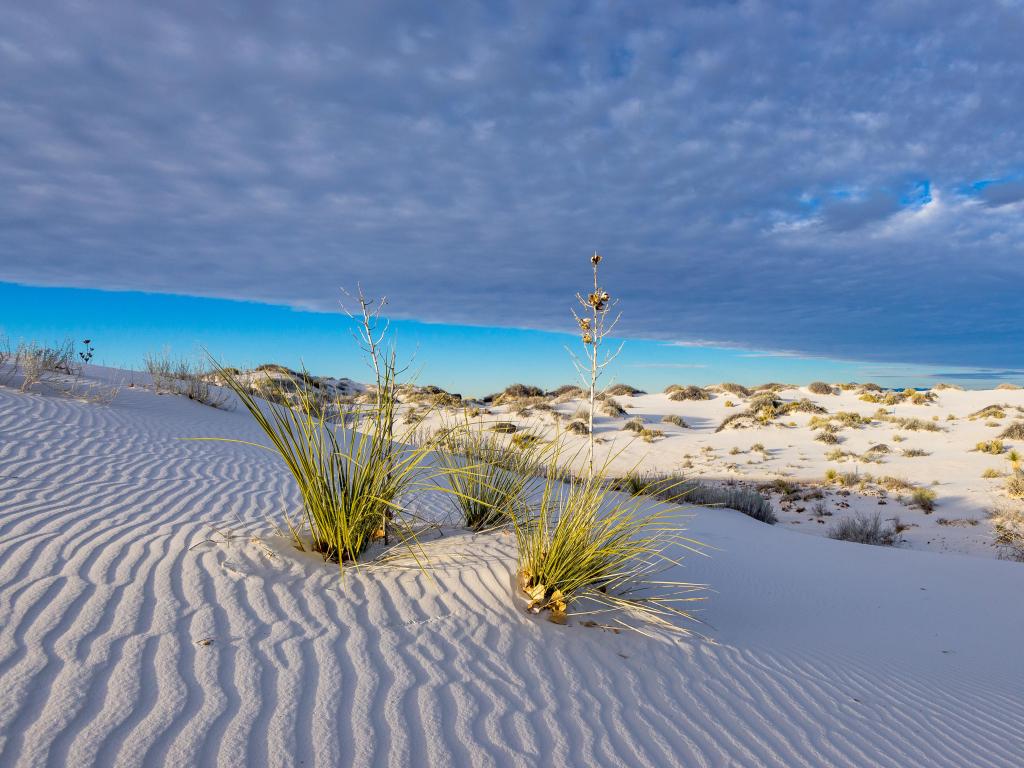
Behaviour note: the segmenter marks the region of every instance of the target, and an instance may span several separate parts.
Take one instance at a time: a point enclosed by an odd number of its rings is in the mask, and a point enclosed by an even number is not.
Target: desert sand
[[[900,547],[875,547],[828,539],[807,512],[787,511],[772,526],[727,509],[692,508],[688,531],[709,546],[706,556],[686,556],[678,576],[712,588],[688,634],[655,630],[643,634],[572,620],[564,627],[524,613],[510,595],[515,542],[502,532],[474,535],[452,529],[430,543],[431,569],[379,567],[345,571],[294,551],[273,532],[284,511],[300,507],[294,485],[276,456],[246,445],[180,439],[213,435],[260,442],[263,437],[243,411],[215,409],[139,387],[123,388],[108,406],[0,387],[0,766],[472,765],[1017,766],[1024,754],[1024,665],[1020,661],[1024,564],[996,559],[986,512],[1000,481],[981,479],[982,470],[1007,460],[969,451],[999,430],[965,416],[995,401],[1024,407],[1024,392],[944,392],[931,406],[897,405],[897,415],[960,417],[941,433],[902,432],[908,445],[929,450],[928,457],[891,456],[870,470],[937,486],[936,510],[928,516],[889,500],[913,524]],[[619,468],[677,469],[722,479],[822,481],[832,447],[861,452],[896,432],[887,422],[844,431],[837,447],[814,442],[804,414],[792,414],[797,425],[717,432],[726,397],[678,403],[656,394],[620,399],[630,412],[665,430],[664,439],[632,442],[617,460]],[[812,397],[830,410],[876,411],[854,397],[782,392],[782,398]],[[450,501],[425,492],[407,502],[421,514],[444,522]],[[601,420],[599,435],[625,440],[619,420]],[[978,526],[938,526],[939,518],[977,517]],[[666,413],[684,416],[690,429],[659,423]],[[761,441],[768,453],[727,453]],[[877,496],[841,498],[877,508]]]

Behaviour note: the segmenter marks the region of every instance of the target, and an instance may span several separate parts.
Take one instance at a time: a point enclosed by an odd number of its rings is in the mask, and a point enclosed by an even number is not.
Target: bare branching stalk
[[[603,342],[612,332],[621,316],[621,312],[609,321],[609,313],[618,303],[617,299],[613,301],[605,290],[600,287],[598,271],[602,257],[595,251],[591,258],[593,277],[593,291],[586,296],[577,292],[576,297],[583,310],[581,314],[573,309],[573,315],[580,329],[586,359],[582,360],[570,351],[575,366],[584,386],[589,388],[589,404],[588,427],[589,439],[588,462],[588,479],[594,479],[594,417],[598,382],[604,371],[621,352],[622,345],[613,353],[602,353]]]
[[[390,440],[393,436],[393,422],[397,385],[395,373],[400,373],[396,368],[396,350],[394,344],[386,344],[391,321],[380,316],[388,301],[386,295],[376,299],[366,295],[358,284],[355,297],[343,288],[342,292],[350,299],[359,305],[358,314],[351,311],[342,302],[342,309],[357,325],[357,330],[353,331],[353,338],[366,357],[375,374],[375,404],[379,413],[386,411],[390,419],[385,419],[386,435]],[[393,375],[386,375],[389,369]]]

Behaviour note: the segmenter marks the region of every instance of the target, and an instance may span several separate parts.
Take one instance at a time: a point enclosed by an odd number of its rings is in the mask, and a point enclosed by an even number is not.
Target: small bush
[[[610,386],[603,392],[610,396],[633,396],[646,394],[644,391],[623,383]]]
[[[1004,430],[999,436],[1001,439],[1008,440],[1024,440],[1024,421],[1015,421]]]
[[[689,428],[689,426],[681,416],[675,415],[666,415],[660,420],[664,423],[672,424],[681,428]]]
[[[566,429],[570,433],[578,435],[589,435],[589,427],[587,422],[579,419],[574,419],[567,424]]]
[[[623,426],[621,430],[632,431],[637,433],[641,433],[645,430],[645,425],[642,419],[635,417],[626,422]]]
[[[827,431],[822,431],[817,434],[814,439],[829,445],[839,444],[840,438],[833,432]]]
[[[613,418],[618,418],[627,415],[627,413],[623,407],[612,397],[605,397],[600,400],[600,407],[602,412],[606,415]]]
[[[934,510],[937,494],[931,489],[920,487],[916,487],[911,493],[911,505],[919,508],[924,512],[929,513]]]
[[[566,384],[559,387],[547,393],[547,397],[557,399],[569,399],[582,397],[588,393],[577,385],[570,385]]]
[[[1008,382],[1003,382],[996,386],[996,390],[1020,390],[1022,387],[1016,384]]]
[[[1000,471],[993,468],[988,468],[982,473],[981,477],[985,479],[991,479],[1003,477],[1004,473],[1000,472]]]
[[[993,404],[985,407],[967,416],[970,420],[985,419],[1002,419],[1006,417],[1005,406]]]
[[[870,516],[858,513],[851,517],[847,517],[840,520],[831,528],[828,535],[833,539],[877,546],[893,546],[900,541],[898,521],[888,527],[882,524],[880,514],[876,513]]]
[[[498,421],[490,428],[494,432],[502,434],[511,434],[518,431],[518,427],[512,422]]]
[[[993,455],[999,455],[1006,451],[1005,446],[1001,439],[996,439],[992,440],[978,442],[975,447],[975,451]]]
[[[735,395],[743,397],[748,397],[752,394],[748,388],[736,383],[730,382],[723,382],[717,386],[723,391]]]
[[[903,449],[902,454],[903,456],[908,458],[929,456],[931,454],[929,452],[922,449],[913,448]]]
[[[832,386],[827,383],[820,381],[816,381],[809,384],[807,388],[812,393],[822,395],[830,395],[834,393]]]
[[[1016,471],[1006,479],[1005,489],[1008,496],[1013,499],[1024,499],[1024,472]]]
[[[669,395],[669,399],[675,401],[697,401],[710,400],[711,396],[707,391],[694,385],[683,386],[677,385],[671,385],[665,390]]]
[[[936,391],[951,390],[964,391],[963,387],[959,385],[941,382],[934,385],[932,389]]]
[[[888,445],[882,443],[871,446],[867,451],[867,453],[880,454],[889,454],[891,450]]]

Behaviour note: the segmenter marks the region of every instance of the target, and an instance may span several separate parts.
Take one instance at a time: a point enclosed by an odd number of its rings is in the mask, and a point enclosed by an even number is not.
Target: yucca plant
[[[268,438],[270,446],[225,438],[201,438],[244,443],[276,452],[282,458],[296,482],[303,500],[302,520],[311,537],[311,548],[331,562],[354,564],[373,543],[395,534],[406,543],[415,541],[415,534],[404,518],[400,500],[416,488],[431,485],[442,471],[424,463],[434,447],[430,441],[413,444],[411,434],[392,437],[391,432],[397,401],[394,396],[394,366],[389,360],[381,374],[381,384],[373,402],[362,408],[338,402],[333,409],[324,408],[321,399],[296,382],[289,406],[258,400],[233,372],[215,364],[217,375],[231,389]],[[301,525],[287,521],[297,546],[305,550]]]
[[[446,470],[446,477],[451,491],[450,498],[464,525],[475,532],[506,524],[523,515],[530,486],[536,482],[539,470],[544,468],[542,457],[548,450],[547,445],[538,441],[517,441],[518,433],[511,440],[467,423],[447,432],[437,443],[436,461]]]
[[[592,598],[595,611],[625,609],[648,621],[669,627],[673,618],[693,618],[683,607],[689,602],[704,599],[695,593],[703,589],[703,585],[659,579],[659,572],[677,564],[684,550],[700,552],[700,543],[685,537],[678,507],[660,506],[646,511],[644,499],[615,493],[606,479],[606,465],[592,477],[564,479],[555,454],[549,462],[537,510],[515,520],[518,554],[517,588],[528,596],[528,609],[536,613],[548,610],[553,621],[564,622],[569,609],[583,598]]]

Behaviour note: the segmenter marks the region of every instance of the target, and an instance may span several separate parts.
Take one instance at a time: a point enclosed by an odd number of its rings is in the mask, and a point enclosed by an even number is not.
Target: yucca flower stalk
[[[589,442],[587,466],[589,479],[594,479],[594,450],[595,446],[594,425],[595,402],[597,395],[597,384],[605,369],[621,353],[622,345],[612,354],[601,356],[602,346],[606,338],[613,330],[622,314],[616,315],[609,323],[608,314],[618,304],[599,284],[599,266],[603,258],[595,251],[590,259],[593,275],[593,290],[584,297],[580,292],[575,295],[583,310],[582,314],[572,311],[580,331],[585,354],[584,361],[570,351],[575,366],[582,382],[588,391],[589,404],[588,425]]]
[[[672,618],[693,618],[684,606],[704,598],[698,594],[704,585],[659,578],[664,569],[680,565],[679,559],[686,551],[701,553],[702,544],[685,536],[680,507],[661,504],[650,509],[651,501],[614,492],[606,478],[607,463],[592,477],[566,480],[555,455],[549,463],[539,504],[533,514],[515,519],[518,554],[517,587],[529,597],[528,609],[534,612],[550,611],[552,620],[563,623],[569,610],[583,598],[590,598],[600,611],[623,609],[652,623],[675,628]]]

